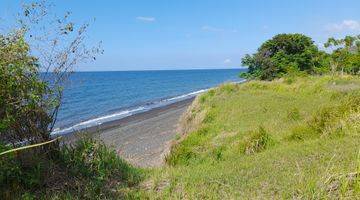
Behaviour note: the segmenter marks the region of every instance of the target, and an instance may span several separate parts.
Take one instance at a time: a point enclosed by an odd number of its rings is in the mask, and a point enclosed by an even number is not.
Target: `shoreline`
[[[61,143],[66,144],[73,144],[79,139],[85,137],[90,137],[103,142],[110,148],[116,151],[116,153],[128,162],[136,166],[145,168],[150,167],[157,167],[162,165],[164,161],[164,158],[168,153],[170,149],[171,143],[176,137],[180,118],[199,94],[197,95],[146,111],[138,113],[119,119],[102,123],[98,125],[74,131],[62,135]],[[240,84],[247,81],[246,80],[239,82],[233,82],[233,84]],[[217,87],[213,87],[206,90],[212,89]]]
[[[105,122],[96,126],[94,126],[86,128],[80,130],[76,130],[66,133],[67,134],[53,135],[56,137],[61,135],[63,139],[67,141],[71,141],[73,136],[77,138],[85,134],[95,135],[101,133],[99,132],[107,131],[112,129],[116,129],[117,127],[126,125],[148,119],[154,117],[155,117],[171,110],[189,106],[197,96],[194,96],[187,99],[182,100],[163,106],[155,108],[142,112],[138,113],[119,119],[111,121]]]
[[[58,128],[54,129],[51,134],[53,138],[60,136],[65,137],[71,134],[88,131],[93,131],[99,129],[103,129],[103,127],[107,127],[112,124],[124,119],[128,119],[129,117],[144,113],[147,113],[152,111],[166,108],[174,104],[180,103],[184,101],[188,101],[190,99],[196,98],[198,95],[208,91],[209,90],[217,87],[221,84],[213,87],[198,90],[188,93],[166,98],[141,105],[135,106],[134,107],[110,114],[101,115],[97,117],[88,119],[84,121],[75,123],[75,124],[68,127]],[[247,81],[244,79],[240,81],[223,82],[226,83],[240,84]]]
[[[179,119],[187,109],[196,97],[196,96],[161,107],[155,108],[151,110],[136,114],[117,120],[104,123],[95,127],[92,127],[63,135],[61,140],[63,144],[74,144],[79,138],[86,137],[90,137],[103,142],[110,148],[116,151],[116,153],[128,162],[136,166],[144,168],[161,166],[163,164],[165,155],[167,155],[170,149],[170,144],[175,139]]]

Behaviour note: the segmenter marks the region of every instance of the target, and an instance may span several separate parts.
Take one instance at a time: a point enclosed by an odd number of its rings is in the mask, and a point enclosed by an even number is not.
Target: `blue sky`
[[[90,43],[94,41],[102,41],[105,52],[95,62],[79,65],[78,70],[84,71],[105,70],[179,69],[210,68],[235,68],[241,66],[241,57],[247,53],[253,53],[261,43],[279,33],[303,33],[312,37],[317,44],[321,44],[330,36],[340,37],[346,34],[360,34],[360,0],[260,0],[172,0],[142,0],[121,0],[94,1],[78,0],[59,0],[53,1],[56,6],[55,12],[62,13],[68,10],[72,11],[75,22],[80,23],[96,18],[89,31]],[[0,21],[9,20],[19,9],[21,1],[13,0],[0,0]]]

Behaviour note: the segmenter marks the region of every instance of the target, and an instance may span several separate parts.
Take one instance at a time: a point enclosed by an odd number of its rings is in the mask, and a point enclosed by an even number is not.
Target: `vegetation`
[[[311,38],[301,34],[279,34],[262,44],[256,53],[252,55],[247,55],[242,59],[242,63],[244,66],[248,66],[249,71],[241,76],[248,78],[258,78],[264,80],[270,80],[281,77],[285,74],[298,72],[302,72],[310,74],[317,72],[324,71],[323,67],[327,67],[324,62],[325,53],[318,50],[317,46],[314,43]]]
[[[242,63],[249,67],[249,72],[241,75],[251,79],[272,80],[268,81],[253,80],[243,84],[225,84],[198,97],[182,118],[179,135],[166,159],[167,165],[161,168],[145,171],[130,166],[104,145],[91,139],[80,140],[72,146],[60,146],[58,141],[48,144],[61,102],[63,86],[76,63],[91,59],[102,51],[97,47],[89,49],[83,45],[88,24],[78,27],[69,21],[69,12],[62,18],[49,18],[48,6],[42,2],[25,5],[19,21],[19,27],[8,33],[0,33],[0,199],[65,199],[174,198],[197,199],[246,198],[292,198],[298,199],[355,198],[360,196],[360,80],[358,75],[360,67],[360,36],[348,36],[343,39],[330,38],[325,45],[332,52],[328,53],[320,51],[309,37],[299,34],[281,34],[265,42],[255,54],[245,56]],[[39,144],[35,147],[19,150],[15,148],[30,144]],[[45,24],[56,25],[49,28]],[[15,151],[5,154],[10,149]]]
[[[37,151],[31,150],[23,151],[20,153],[8,155],[0,158],[0,196],[4,199],[81,199],[124,198],[125,193],[121,190],[135,185],[141,180],[142,172],[135,168],[129,165],[119,158],[115,152],[110,150],[103,144],[90,139],[79,140],[74,146],[65,146],[64,148],[41,154]],[[0,151],[7,147],[0,146]]]
[[[270,82],[258,81],[252,81],[242,84],[225,84],[198,97],[183,118],[181,124],[182,136],[174,145],[170,154],[167,158],[168,166],[153,171],[142,185],[141,189],[134,192],[144,198],[157,199],[274,199],[313,199],[354,198],[360,196],[360,79],[355,76],[310,76],[294,78],[291,83],[286,79],[281,79]]]
[[[360,36],[347,36],[343,39],[338,39],[330,38],[324,46],[329,49],[330,53],[320,51],[311,38],[301,34],[279,34],[262,44],[256,53],[252,55],[247,55],[242,59],[242,63],[244,66],[248,66],[248,72],[240,75],[243,77],[252,79],[271,80],[285,76],[292,75],[297,76],[301,74],[322,74],[330,72],[334,73],[338,71],[344,72],[355,75],[360,73],[359,59],[360,57]]]
[[[85,34],[88,24],[78,27],[69,21],[69,12],[62,18],[51,18],[47,4],[42,2],[25,5],[18,21],[20,26],[8,33],[0,33],[0,199],[59,199],[76,198],[80,199],[123,198],[125,193],[120,189],[129,187],[138,183],[141,177],[141,172],[127,164],[112,151],[108,149],[102,144],[89,139],[81,140],[74,146],[60,146],[58,141],[54,140],[48,143],[51,138],[51,132],[56,121],[57,113],[61,104],[63,87],[75,64],[92,58],[102,51],[97,47],[89,49],[84,45]],[[29,145],[26,149],[16,148]],[[13,152],[8,152],[9,148]]]
[[[334,47],[335,49],[331,55],[330,54],[331,60],[331,65],[332,71],[340,71],[343,73],[353,74],[355,75],[360,73],[360,35],[358,36],[347,36],[343,39],[339,39],[329,38],[327,43],[325,43],[325,47],[329,48]]]
[[[17,32],[8,36],[0,36],[0,134],[0,138],[5,142],[12,143],[15,147],[17,143],[25,141],[38,142],[49,140],[49,134],[48,127],[52,120],[47,111],[53,102],[52,99],[48,99],[46,95],[52,93],[44,82],[39,80],[39,68],[36,57],[29,55],[29,45],[24,41],[24,36],[21,32]]]
[[[56,121],[56,117],[62,100],[62,91],[67,78],[72,71],[74,65],[91,58],[101,52],[99,48],[87,48],[84,43],[85,35],[88,23],[76,28],[69,19],[70,15],[67,13],[61,18],[51,15],[51,10],[50,6],[44,2],[38,2],[24,5],[21,14],[19,14],[18,24],[13,30],[7,33],[0,33],[0,129],[0,140],[15,147],[20,144],[25,143],[33,144],[50,140],[50,134]]]

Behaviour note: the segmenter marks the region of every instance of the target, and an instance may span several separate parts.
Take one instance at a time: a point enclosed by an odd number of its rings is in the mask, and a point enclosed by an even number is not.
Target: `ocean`
[[[53,134],[62,134],[102,124],[102,123],[123,118],[138,113],[143,112],[192,97],[224,82],[240,82],[244,80],[237,76],[245,69],[218,69],[214,70],[174,70],[152,71],[122,71],[100,72],[77,72],[73,74],[65,88],[62,104],[59,111],[57,120]]]

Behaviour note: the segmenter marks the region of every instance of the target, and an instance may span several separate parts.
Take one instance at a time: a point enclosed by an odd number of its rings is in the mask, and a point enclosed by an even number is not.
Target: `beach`
[[[121,119],[105,123],[98,126],[86,129],[81,132],[64,135],[64,143],[73,143],[80,137],[89,136],[102,141],[110,148],[116,151],[120,156],[133,165],[140,167],[152,167],[161,166],[164,161],[164,156],[169,152],[171,141],[175,140],[178,122],[182,114],[184,113],[195,97],[184,100],[162,107],[156,108],[146,112],[140,113]]]

